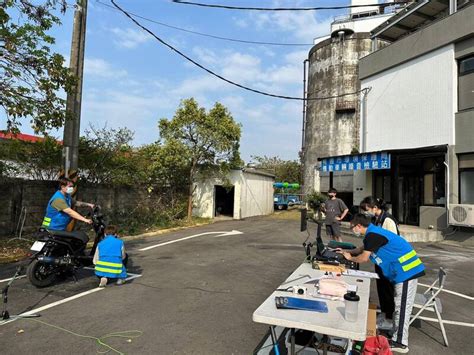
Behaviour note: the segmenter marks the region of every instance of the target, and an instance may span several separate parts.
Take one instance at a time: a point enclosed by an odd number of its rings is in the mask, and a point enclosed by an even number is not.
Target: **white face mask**
[[[361,234],[360,230],[356,229],[358,230],[352,229],[353,234],[358,237],[362,236],[361,235]]]
[[[365,215],[371,217],[375,217],[375,213],[371,211],[365,211]]]
[[[74,191],[74,187],[70,186],[66,188],[66,193],[68,194],[72,194]]]

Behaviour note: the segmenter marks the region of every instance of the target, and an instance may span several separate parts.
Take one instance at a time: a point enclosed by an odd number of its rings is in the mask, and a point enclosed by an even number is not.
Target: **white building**
[[[362,100],[363,110],[360,125],[360,150],[364,154],[329,158],[322,161],[322,167],[328,171],[340,169],[344,161],[352,164],[355,160],[365,162],[354,169],[354,204],[367,195],[383,198],[392,205],[392,212],[401,223],[441,229],[446,227],[449,211],[449,224],[474,226],[474,10],[473,1],[420,0],[410,6],[371,32],[375,44],[379,38],[393,43],[359,60],[359,76],[362,88],[367,90]]]
[[[246,168],[241,170],[231,170],[227,178],[227,184],[221,179],[208,179],[196,184],[194,195],[194,202],[193,215],[205,218],[212,218],[220,216],[228,216],[234,219],[242,219],[255,216],[270,215],[273,211],[273,195],[274,191],[273,186],[275,179],[274,175],[257,169]]]

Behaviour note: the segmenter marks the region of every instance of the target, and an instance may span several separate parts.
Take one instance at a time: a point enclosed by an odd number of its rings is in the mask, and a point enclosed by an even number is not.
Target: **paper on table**
[[[344,274],[348,276],[359,277],[372,278],[379,279],[379,276],[375,273],[364,271],[359,270],[347,269],[345,273]]]

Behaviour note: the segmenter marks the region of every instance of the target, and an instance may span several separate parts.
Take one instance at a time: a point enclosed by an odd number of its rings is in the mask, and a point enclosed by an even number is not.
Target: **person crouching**
[[[97,248],[94,255],[93,262],[95,265],[95,273],[100,279],[99,287],[105,287],[109,279],[117,279],[117,285],[122,285],[125,281],[127,274],[124,262],[126,255],[123,241],[119,239],[117,234],[118,230],[116,226],[110,225],[105,228],[105,236],[103,240],[97,244]]]

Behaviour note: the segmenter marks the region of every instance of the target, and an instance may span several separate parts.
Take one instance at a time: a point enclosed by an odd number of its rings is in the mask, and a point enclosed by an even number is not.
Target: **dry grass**
[[[294,207],[287,210],[279,211],[275,211],[271,216],[271,218],[278,219],[299,221],[301,217],[300,216],[300,211],[299,207]]]
[[[32,241],[25,239],[20,240],[15,238],[0,238],[0,264],[4,264],[18,261],[26,257],[32,244]]]

